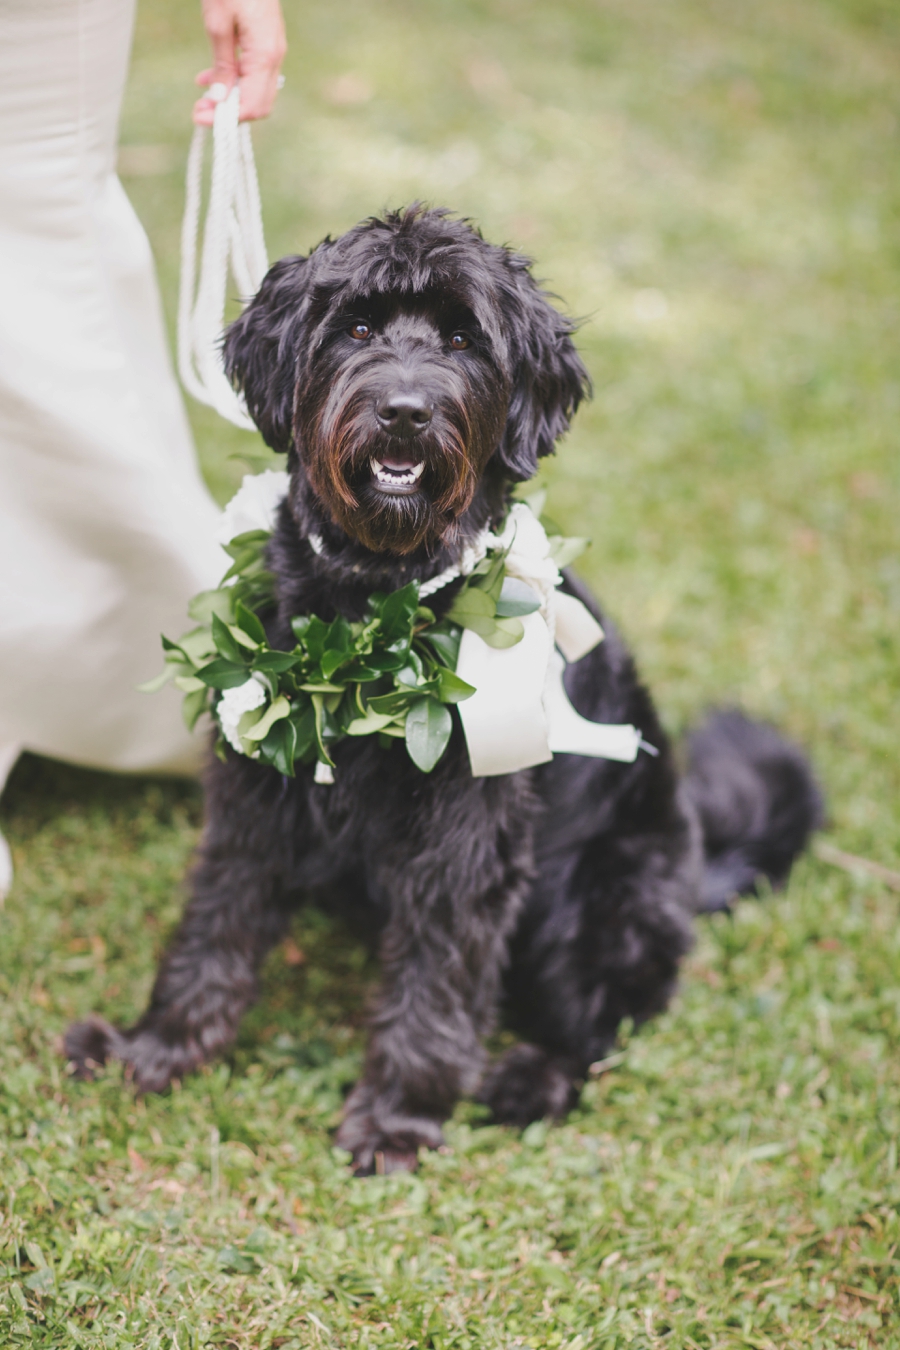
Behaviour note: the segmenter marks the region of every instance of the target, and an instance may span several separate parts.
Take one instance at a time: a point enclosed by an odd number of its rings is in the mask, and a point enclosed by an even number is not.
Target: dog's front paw
[[[363,1085],[359,1085],[348,1099],[344,1119],[337,1133],[336,1142],[351,1154],[354,1174],[361,1177],[398,1171],[414,1171],[418,1164],[418,1152],[421,1147],[437,1150],[444,1142],[439,1122],[429,1117],[402,1113],[396,1110],[379,1110],[379,1103]]]
[[[537,1046],[519,1044],[506,1053],[487,1075],[477,1099],[490,1108],[495,1121],[523,1128],[533,1121],[547,1118],[562,1119],[577,1104],[579,1089],[569,1073]]]
[[[74,1067],[75,1076],[84,1079],[92,1079],[96,1070],[112,1058],[123,1062],[131,1079],[141,1092],[161,1092],[175,1079],[181,1079],[201,1062],[203,1056],[198,1048],[179,1043],[169,1044],[149,1031],[121,1032],[100,1018],[92,1018],[87,1021],[70,1026],[64,1038],[65,1054]]]

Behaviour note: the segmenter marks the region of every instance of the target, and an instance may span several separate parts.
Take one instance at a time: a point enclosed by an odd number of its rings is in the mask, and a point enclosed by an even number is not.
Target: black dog
[[[473,779],[459,724],[441,763],[426,777],[399,747],[384,751],[369,737],[339,743],[335,785],[317,785],[302,766],[294,782],[229,751],[226,764],[211,759],[207,780],[207,821],[187,912],[160,969],[147,1012],[128,1032],[94,1021],[70,1028],[65,1047],[81,1072],[113,1056],[129,1063],[138,1087],[157,1091],[228,1046],[257,989],[257,968],[303,898],[352,896],[377,922],[384,979],[374,1008],[364,1075],[349,1098],[339,1136],[360,1173],[414,1167],[419,1147],[440,1145],[442,1123],[461,1094],[479,1090],[497,1120],[518,1124],[567,1112],[589,1065],[610,1050],[623,1017],[640,1022],[667,1005],[696,911],[720,908],[763,876],[780,885],[819,817],[820,800],[804,758],[771,730],[734,713],[717,714],[691,741],[689,774],[681,783],[651,700],[613,626],[604,618],[606,641],[566,671],[567,692],[581,715],[597,721],[635,724],[660,752],[629,765],[563,754],[540,768],[499,777]],[[440,212],[414,208],[364,223],[306,256],[279,261],[226,339],[226,365],[270,447],[287,453],[292,482],[269,553],[279,601],[269,623],[272,645],[291,648],[291,615],[362,617],[368,595],[441,573],[486,524],[503,520],[513,484],[530,478],[566,427],[589,385],[566,320],[547,302],[520,255],[487,244],[473,228]],[[523,1041],[485,1074],[481,1043],[499,1008]],[[456,593],[452,585],[429,601],[440,615]],[[593,605],[571,575],[564,587]]]

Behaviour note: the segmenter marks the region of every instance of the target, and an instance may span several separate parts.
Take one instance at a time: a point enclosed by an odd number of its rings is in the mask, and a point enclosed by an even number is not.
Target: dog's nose
[[[393,392],[382,398],[376,406],[376,416],[382,427],[392,435],[405,438],[415,436],[430,423],[433,413],[433,407],[421,392]]]

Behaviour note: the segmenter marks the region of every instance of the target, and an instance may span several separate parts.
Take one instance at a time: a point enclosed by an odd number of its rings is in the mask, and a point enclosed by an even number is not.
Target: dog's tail
[[[769,725],[749,719],[737,710],[716,710],[689,739],[686,790],[699,815],[703,832],[705,867],[700,910],[708,912],[727,908],[736,895],[753,892],[763,877],[776,889],[785,884],[793,862],[823,819],[823,798],[806,757]]]

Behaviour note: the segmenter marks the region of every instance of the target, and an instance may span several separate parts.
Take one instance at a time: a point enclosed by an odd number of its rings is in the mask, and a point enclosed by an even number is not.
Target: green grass
[[[375,972],[339,931],[310,914],[268,964],[262,1001],[245,1022],[235,1053],[163,1098],[137,1099],[116,1068],[88,1086],[67,1079],[58,1040],[67,1020],[93,1009],[127,1020],[142,1007],[158,951],[177,916],[201,804],[193,786],[120,780],[26,758],[2,801],[2,825],[13,845],[18,879],[0,919],[0,1344],[66,1347],[515,1347],[899,1347],[900,896],[806,858],[785,893],[705,922],[671,1012],[622,1042],[621,1056],[563,1128],[486,1129],[466,1104],[418,1174],[353,1182],[331,1142],[344,1091],[359,1069],[365,994]],[[710,700],[733,699],[779,722],[810,747],[829,795],[831,836],[841,847],[900,867],[898,434],[900,11],[887,0],[531,0],[290,1],[288,79],[276,116],[255,132],[271,255],[306,248],[369,213],[419,197],[452,206],[538,258],[538,271],[584,321],[581,343],[598,391],[547,474],[552,516],[595,543],[579,566],[626,629],[671,730],[678,735]],[[195,5],[157,0],[143,5],[123,127],[125,183],[151,235],[172,315],[191,78],[206,56]],[[204,467],[217,495],[227,497],[259,441],[191,408]]]

